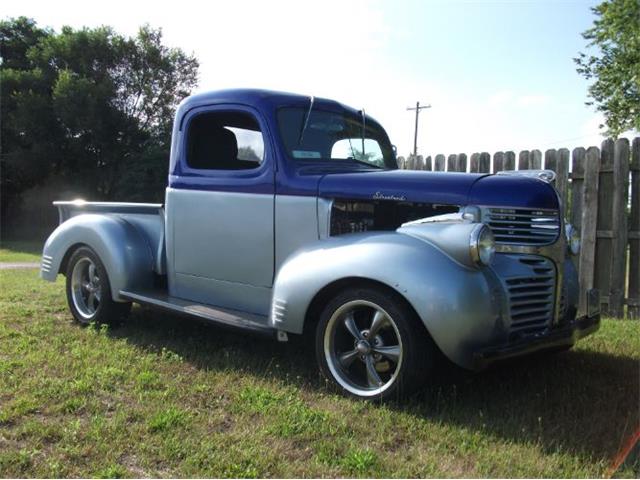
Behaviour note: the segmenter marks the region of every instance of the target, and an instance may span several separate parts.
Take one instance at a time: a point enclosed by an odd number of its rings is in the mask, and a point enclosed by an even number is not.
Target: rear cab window
[[[199,114],[192,118],[188,125],[186,163],[191,169],[206,170],[249,170],[258,168],[264,159],[264,138],[257,120],[250,114],[246,112],[211,111]]]

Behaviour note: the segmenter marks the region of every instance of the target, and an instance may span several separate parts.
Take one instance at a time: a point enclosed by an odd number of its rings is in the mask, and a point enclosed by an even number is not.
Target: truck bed
[[[165,233],[165,218],[163,204],[145,203],[111,202],[89,202],[82,200],[74,200],[72,201],[58,201],[52,202],[59,210],[59,220],[61,224],[73,217],[84,214],[115,215],[123,219],[134,226],[143,236],[147,242],[153,254],[154,268],[155,273],[162,275],[166,274]]]
[[[158,215],[163,209],[163,204],[141,203],[115,202],[89,202],[82,200],[74,200],[72,201],[54,201],[53,204],[58,208],[59,214],[59,224],[74,216],[87,213],[98,213],[149,214]]]

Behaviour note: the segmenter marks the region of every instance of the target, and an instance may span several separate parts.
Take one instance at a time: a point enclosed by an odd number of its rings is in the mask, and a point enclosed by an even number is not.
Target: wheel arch
[[[65,276],[68,268],[69,261],[77,249],[84,247],[90,247],[90,246],[80,242],[70,245],[67,250],[63,256],[61,260],[59,269],[59,273]]]
[[[65,274],[71,257],[79,247],[88,247],[94,251],[106,269],[114,301],[122,302],[119,291],[131,288],[147,288],[153,284],[153,255],[148,244],[139,231],[129,223],[115,216],[88,214],[82,214],[74,217],[61,224],[50,236],[44,246],[41,276],[45,280],[54,281],[59,273]]]
[[[412,314],[426,333],[430,336],[427,326],[422,322],[416,310],[408,299],[400,292],[390,285],[378,280],[366,277],[351,276],[334,280],[318,291],[311,301],[308,307],[304,317],[303,335],[307,335],[315,329],[321,313],[325,305],[342,290],[346,288],[357,288],[359,287],[376,289],[392,295],[396,300],[401,302]]]

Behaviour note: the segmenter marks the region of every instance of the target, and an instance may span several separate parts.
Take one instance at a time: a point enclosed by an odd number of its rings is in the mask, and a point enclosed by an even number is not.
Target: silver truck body
[[[571,318],[567,328],[554,330],[578,304],[577,276],[568,255],[562,218],[554,228],[558,232],[550,243],[535,245],[509,243],[497,244],[494,263],[481,267],[471,259],[469,239],[477,225],[488,224],[491,206],[480,205],[465,215],[467,205],[456,205],[459,213],[436,221],[412,222],[390,230],[340,234],[332,232],[332,219],[337,213],[334,195],[248,191],[246,187],[232,189],[182,188],[171,183],[171,177],[164,204],[95,203],[79,201],[57,202],[61,223],[44,245],[41,275],[48,282],[65,273],[69,257],[78,246],[88,246],[97,253],[108,273],[113,301],[138,302],[253,331],[271,334],[284,341],[288,334],[302,334],[331,294],[348,283],[367,282],[395,291],[412,307],[441,351],[454,363],[468,369],[479,369],[493,360],[557,345],[571,345],[575,340],[597,328],[597,320],[577,327]],[[520,279],[533,279],[535,288],[544,286],[544,329],[526,338],[518,336],[528,325],[520,325],[514,312],[524,288],[530,288]],[[177,113],[170,172],[179,164],[182,152],[183,117],[208,104],[205,97],[183,104]],[[378,202],[409,202],[408,197],[376,191],[370,198]],[[262,166],[255,173],[270,182],[284,171],[276,162],[271,173]],[[415,182],[415,174],[399,171],[391,177],[394,182]],[[580,319],[597,318],[596,301],[592,299]],[[278,153],[265,149],[265,164]],[[529,315],[527,322],[541,324],[539,318]],[[535,291],[527,295],[543,296]],[[528,315],[525,309],[517,315]]]

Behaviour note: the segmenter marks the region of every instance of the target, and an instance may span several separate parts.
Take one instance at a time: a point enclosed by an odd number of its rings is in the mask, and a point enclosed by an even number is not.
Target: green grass
[[[0,477],[256,477],[600,477],[606,475],[617,452],[640,423],[638,403],[640,396],[640,322],[605,320],[600,331],[568,353],[520,360],[473,376],[451,368],[426,391],[400,405],[374,405],[346,399],[329,392],[317,373],[313,354],[302,341],[289,345],[232,333],[186,319],[136,307],[127,326],[116,329],[76,327],[65,305],[62,277],[56,284],[43,283],[32,270],[0,270]],[[617,475],[637,477],[633,463]]]
[[[0,262],[40,262],[42,253],[43,242],[35,241],[23,241],[11,240],[13,241],[2,240],[0,243]]]

